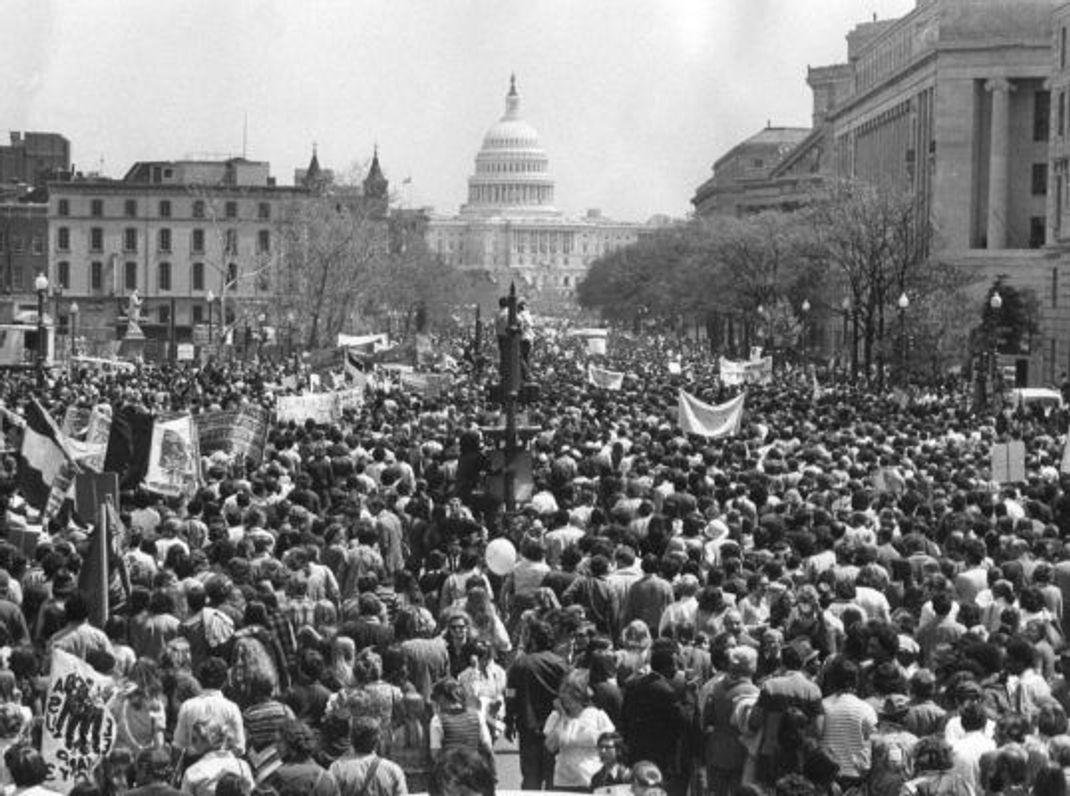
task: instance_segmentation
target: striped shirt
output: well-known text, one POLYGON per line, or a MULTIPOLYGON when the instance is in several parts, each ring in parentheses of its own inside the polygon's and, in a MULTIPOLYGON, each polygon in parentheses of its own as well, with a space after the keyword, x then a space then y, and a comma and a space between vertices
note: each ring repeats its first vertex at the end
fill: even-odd
POLYGON ((871 760, 871 748, 870 737, 876 728, 878 720, 876 712, 872 706, 851 693, 838 693, 823 699, 824 721, 821 742, 822 749, 840 766, 839 777, 862 777, 869 771, 871 760))

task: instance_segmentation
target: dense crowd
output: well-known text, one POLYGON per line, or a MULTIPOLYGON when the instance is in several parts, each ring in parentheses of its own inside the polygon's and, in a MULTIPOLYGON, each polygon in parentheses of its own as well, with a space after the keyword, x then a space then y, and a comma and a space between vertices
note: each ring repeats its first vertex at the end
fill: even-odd
MULTIPOLYGON (((494 371, 464 365, 445 394, 429 399, 379 381, 336 425, 276 424, 261 462, 209 456, 199 490, 178 500, 131 488, 121 495, 123 588, 102 628, 89 624, 89 596, 76 585, 87 554, 87 529, 65 510, 51 521, 32 555, 0 541, 0 783, 11 792, 46 796, 49 771, 39 747, 51 649, 72 653, 115 680, 108 706, 118 729, 110 754, 73 790, 80 795, 397 796, 410 792, 493 794, 501 749, 517 744, 523 790, 589 791, 609 787, 641 794, 945 796, 1065 796, 1070 759, 1070 651, 1064 598, 1070 598, 1070 481, 1061 471, 1065 413, 974 412, 955 388, 878 395, 820 374, 778 372, 771 384, 749 386, 740 433, 716 440, 684 436, 675 425, 678 389, 717 404, 739 390, 719 383, 713 359, 688 349, 678 376, 665 369, 681 353, 677 342, 620 334, 599 363, 627 374, 619 392, 589 387, 580 343, 561 334, 537 339, 525 371, 541 388, 524 410, 523 426, 531 429, 532 474, 518 512, 507 514, 488 477, 500 414, 486 396, 494 371), (1026 481, 1008 485, 991 482, 990 448, 1010 439, 1026 442, 1026 481), (488 543, 507 539, 516 560, 488 566, 488 543)), ((197 368, 143 367, 131 374, 86 372, 51 379, 43 392, 14 374, 0 381, 3 405, 17 414, 34 394, 57 419, 70 404, 137 405, 154 412, 226 410, 252 401, 270 408, 288 365, 219 363, 197 368)), ((16 488, 17 452, 7 452, 2 482, 7 534, 33 520, 16 488)))

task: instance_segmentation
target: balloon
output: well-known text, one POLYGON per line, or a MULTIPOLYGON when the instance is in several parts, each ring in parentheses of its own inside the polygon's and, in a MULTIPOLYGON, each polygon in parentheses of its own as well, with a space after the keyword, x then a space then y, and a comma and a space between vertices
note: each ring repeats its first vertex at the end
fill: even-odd
POLYGON ((508 539, 500 538, 492 541, 487 546, 485 554, 485 560, 490 571, 502 577, 512 571, 516 561, 516 549, 508 539))

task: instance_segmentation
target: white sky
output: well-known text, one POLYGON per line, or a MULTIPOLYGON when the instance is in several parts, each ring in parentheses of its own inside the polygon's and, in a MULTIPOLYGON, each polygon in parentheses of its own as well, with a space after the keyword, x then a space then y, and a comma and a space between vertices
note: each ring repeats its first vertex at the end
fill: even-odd
POLYGON ((465 198, 467 181, 485 129, 502 116, 510 72, 516 72, 523 117, 538 130, 556 179, 556 205, 572 215, 594 207, 619 220, 643 221, 656 212, 682 216, 717 156, 766 125, 809 126, 811 95, 805 83, 806 66, 842 62, 846 56, 845 35, 857 22, 901 16, 915 5, 911 0, 186 0, 0 0, 0 130, 57 131, 69 137, 76 167, 118 177, 136 160, 241 153, 243 119, 248 113, 248 157, 269 162, 280 184, 292 183, 293 168, 307 164, 315 140, 322 165, 340 171, 368 162, 375 142, 390 184, 409 203, 452 213, 465 198))

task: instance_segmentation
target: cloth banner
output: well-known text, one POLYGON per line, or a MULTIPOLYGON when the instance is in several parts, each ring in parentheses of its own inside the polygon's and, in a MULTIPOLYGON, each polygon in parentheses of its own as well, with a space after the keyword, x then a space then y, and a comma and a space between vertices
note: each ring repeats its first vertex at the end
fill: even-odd
POLYGON ((200 456, 197 431, 192 416, 185 414, 166 420, 157 419, 153 424, 147 473, 144 482, 147 489, 170 496, 190 494, 197 488, 200 480, 200 456))
POLYGON ((451 380, 449 374, 404 372, 400 376, 402 388, 419 395, 426 399, 433 399, 439 397, 449 388, 451 380))
POLYGON ((667 370, 670 375, 682 375, 682 363, 680 359, 671 359, 667 361, 667 370))
POLYGON ((349 410, 358 411, 364 404, 365 387, 362 383, 360 386, 339 390, 336 394, 339 413, 349 410))
POLYGON ((1070 428, 1068 430, 1064 444, 1064 449, 1060 469, 1060 473, 1065 474, 1070 473, 1070 428))
POLYGON ((262 460, 270 419, 268 411, 259 406, 247 405, 239 409, 201 413, 194 417, 201 454, 208 457, 217 450, 238 458, 245 457, 257 464, 262 460))
POLYGON ((587 371, 587 379, 589 384, 606 390, 617 391, 621 390, 623 383, 624 373, 602 368, 589 364, 587 371))
POLYGON ((297 396, 280 396, 277 401, 276 410, 277 421, 282 424, 291 421, 302 423, 310 419, 319 424, 333 424, 339 419, 339 404, 336 392, 328 393, 314 393, 297 396))
POLYGON ((1025 444, 1021 441, 1014 441, 1009 443, 994 444, 991 449, 991 460, 992 480, 998 483, 1017 483, 1026 481, 1025 466, 1025 444))
POLYGON ((686 432, 709 438, 717 438, 737 433, 740 427, 745 396, 745 392, 727 402, 715 406, 704 403, 683 390, 679 390, 679 427, 686 432))
POLYGON ((116 735, 116 719, 105 706, 114 687, 111 679, 99 673, 81 659, 60 649, 53 649, 50 668, 48 692, 44 710, 41 751, 48 769, 48 777, 43 785, 58 793, 67 793, 80 781, 92 782, 94 770, 100 761, 111 751, 116 735))
POLYGON ((337 336, 337 345, 342 348, 349 349, 357 349, 367 353, 372 353, 387 349, 390 344, 389 335, 386 333, 381 333, 366 335, 350 335, 339 333, 337 336))
POLYGON ((61 428, 63 434, 72 439, 82 439, 87 431, 89 424, 92 410, 88 407, 74 406, 70 406, 66 410, 61 428))
POLYGON ((770 382, 772 378, 773 362, 771 357, 766 357, 750 361, 735 361, 720 357, 720 377, 723 383, 728 386, 736 386, 744 384, 765 384, 770 382))

